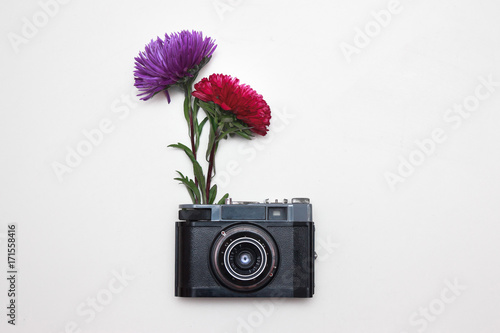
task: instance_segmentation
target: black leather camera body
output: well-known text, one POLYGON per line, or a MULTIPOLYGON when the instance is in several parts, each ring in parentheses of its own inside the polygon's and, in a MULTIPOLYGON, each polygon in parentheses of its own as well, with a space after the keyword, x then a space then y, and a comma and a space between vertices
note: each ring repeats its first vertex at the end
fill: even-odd
POLYGON ((294 198, 289 203, 286 199, 281 202, 234 202, 228 199, 224 205, 192 204, 180 205, 179 217, 181 221, 176 223, 175 297, 312 297, 314 292, 314 223, 312 219, 312 206, 307 198, 294 198))

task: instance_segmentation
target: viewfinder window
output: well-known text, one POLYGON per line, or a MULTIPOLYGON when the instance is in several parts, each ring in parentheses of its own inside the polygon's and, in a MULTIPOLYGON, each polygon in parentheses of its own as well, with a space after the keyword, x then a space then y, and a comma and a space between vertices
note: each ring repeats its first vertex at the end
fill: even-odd
POLYGON ((287 220, 287 208, 285 207, 269 207, 268 212, 268 219, 271 220, 287 220))

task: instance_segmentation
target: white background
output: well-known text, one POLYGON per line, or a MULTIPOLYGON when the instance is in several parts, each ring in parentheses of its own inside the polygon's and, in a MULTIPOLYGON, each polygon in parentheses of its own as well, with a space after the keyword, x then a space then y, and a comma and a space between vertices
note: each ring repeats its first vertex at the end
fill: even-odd
POLYGON ((73 1, 53 7, 50 18, 37 1, 3 1, 1 13, 0 224, 1 231, 0 330, 4 332, 383 332, 497 332, 500 328, 500 211, 498 207, 500 152, 500 86, 496 85, 465 120, 447 110, 475 99, 476 91, 487 94, 479 77, 500 82, 500 4, 493 0, 402 1, 381 28, 372 14, 391 8, 388 1, 301 1, 227 0, 187 1, 73 1), (183 94, 173 89, 171 105, 160 95, 147 102, 124 103, 138 92, 133 86, 134 58, 152 38, 184 29, 198 29, 217 40, 218 47, 211 62, 201 71, 200 78, 215 72, 236 76, 262 94, 274 112, 269 135, 250 142, 236 139, 222 142, 218 158, 219 185, 235 199, 254 200, 308 196, 313 204, 317 239, 316 293, 313 299, 265 300, 235 299, 182 299, 174 297, 174 228, 178 204, 190 202, 185 189, 174 180, 175 170, 190 171, 185 155, 165 146, 178 141, 187 142, 187 129, 182 116, 183 94), (19 268, 17 326, 7 325, 6 241, 5 232, 9 223, 18 223, 19 268), (53 168, 87 140, 83 132, 95 129, 108 118, 112 130, 59 180, 53 168), (429 144, 434 129, 441 129, 441 142, 429 144), (392 188, 386 178, 389 172, 400 177, 392 188), (357 51, 347 57, 341 49, 348 44, 357 51), (426 155, 415 142, 428 142, 426 155), (128 279, 121 283, 114 275, 125 273, 128 279), (420 165, 402 167, 411 158, 420 165), (359 37, 366 28, 372 36, 359 37), (37 31, 25 27, 35 22, 37 31), (92 298, 102 303, 91 307, 92 298))

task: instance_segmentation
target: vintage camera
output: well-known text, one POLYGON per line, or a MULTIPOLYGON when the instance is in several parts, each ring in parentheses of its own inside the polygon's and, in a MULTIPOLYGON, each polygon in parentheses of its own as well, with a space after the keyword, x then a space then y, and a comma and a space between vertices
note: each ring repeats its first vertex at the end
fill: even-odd
POLYGON ((236 202, 229 199, 223 205, 193 204, 180 205, 179 217, 181 221, 176 223, 175 296, 186 297, 312 297, 314 292, 314 224, 312 220, 312 206, 307 198, 294 198, 289 203, 286 199, 281 202, 236 202))

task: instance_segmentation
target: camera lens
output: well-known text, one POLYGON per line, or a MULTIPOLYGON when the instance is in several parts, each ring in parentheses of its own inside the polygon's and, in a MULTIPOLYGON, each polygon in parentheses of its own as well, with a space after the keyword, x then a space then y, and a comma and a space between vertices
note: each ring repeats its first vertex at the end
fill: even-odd
POLYGON ((236 265, 240 268, 242 269, 246 269, 250 267, 254 264, 255 260, 254 257, 251 252, 247 251, 243 251, 238 254, 236 265))
POLYGON ((254 239, 247 237, 241 237, 231 242, 225 252, 224 263, 229 273, 235 278, 241 280, 250 280, 261 274, 265 267, 267 259, 264 246, 254 239))
POLYGON ((240 224, 227 229, 221 232, 214 242, 211 254, 212 267, 216 276, 223 285, 232 289, 240 291, 253 291, 263 287, 271 280, 277 267, 278 261, 278 256, 276 244, 270 235, 263 228, 248 224, 240 224))

